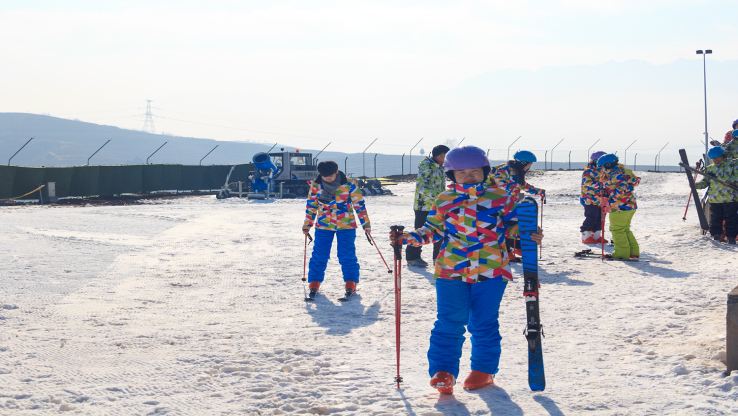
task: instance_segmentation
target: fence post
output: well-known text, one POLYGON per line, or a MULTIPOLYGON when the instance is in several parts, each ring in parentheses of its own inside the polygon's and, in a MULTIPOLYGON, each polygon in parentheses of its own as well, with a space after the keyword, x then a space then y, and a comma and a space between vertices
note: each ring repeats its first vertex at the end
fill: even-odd
POLYGON ((727 305, 727 314, 726 351, 726 355, 727 373, 729 374, 731 371, 738 370, 738 285, 728 294, 727 305))

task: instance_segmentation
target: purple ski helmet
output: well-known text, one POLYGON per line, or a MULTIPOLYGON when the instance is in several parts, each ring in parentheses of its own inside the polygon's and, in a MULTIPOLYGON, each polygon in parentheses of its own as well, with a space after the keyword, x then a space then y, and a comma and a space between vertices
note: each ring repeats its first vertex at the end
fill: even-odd
POLYGON ((485 152, 480 148, 473 146, 456 147, 447 153, 443 166, 447 176, 450 180, 455 182, 455 177, 453 171, 458 170, 482 168, 484 173, 485 181, 491 169, 485 152))
POLYGON ((738 129, 738 119, 734 120, 732 126, 734 130, 737 129, 738 129))
POLYGON ((446 172, 455 170, 470 169, 489 167, 490 165, 485 153, 482 149, 474 146, 464 146, 455 148, 448 152, 445 159, 443 167, 446 172))
POLYGON ((590 159, 592 161, 596 161, 602 156, 606 154, 606 152, 602 151, 597 151, 593 153, 592 152, 590 159))

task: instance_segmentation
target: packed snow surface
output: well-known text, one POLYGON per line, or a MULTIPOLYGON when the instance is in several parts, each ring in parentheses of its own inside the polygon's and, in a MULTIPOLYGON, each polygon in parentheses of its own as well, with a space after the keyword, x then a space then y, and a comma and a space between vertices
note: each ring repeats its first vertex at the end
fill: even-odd
MULTIPOLYGON (((122 206, 0 208, 0 415, 76 413, 80 414, 267 415, 290 414, 349 415, 580 415, 717 415, 738 413, 738 372, 724 376, 726 293, 738 284, 736 250, 701 237, 693 210, 681 221, 688 191, 684 175, 644 173, 633 228, 642 248, 642 262, 603 262, 598 259, 575 259, 572 253, 583 248, 578 231, 584 213, 578 202, 580 172, 551 172, 531 177, 529 182, 547 189, 548 204, 544 206, 541 304, 547 384, 546 392, 534 393, 528 389, 526 343, 522 334, 525 318, 520 265, 512 265, 516 280, 509 284, 501 307, 502 359, 495 387, 467 393, 457 385, 456 395, 440 397, 428 384, 426 349, 435 314, 434 282, 431 274, 402 268, 402 390, 395 389, 393 279, 363 235, 356 240, 362 271, 359 295, 345 304, 337 301, 344 291, 339 267, 333 255, 321 293, 314 304, 303 302, 303 238, 300 230, 304 213, 304 200, 281 200, 269 202, 192 197, 122 206)), ((367 197, 374 235, 386 259, 392 260, 387 234, 391 224, 412 225, 412 183, 392 186, 395 196, 367 197)), ((462 357, 462 379, 469 370, 469 341, 462 357)))

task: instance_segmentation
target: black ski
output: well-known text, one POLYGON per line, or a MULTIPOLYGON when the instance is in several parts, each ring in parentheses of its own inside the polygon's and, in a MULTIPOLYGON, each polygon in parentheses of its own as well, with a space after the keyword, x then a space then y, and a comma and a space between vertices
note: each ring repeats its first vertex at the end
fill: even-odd
POLYGON ((709 229, 709 225, 702 205, 699 196, 692 173, 693 168, 690 167, 685 149, 679 149, 679 153, 681 160, 680 165, 685 168, 685 172, 692 192, 692 197, 696 208, 701 229, 706 233, 709 229))

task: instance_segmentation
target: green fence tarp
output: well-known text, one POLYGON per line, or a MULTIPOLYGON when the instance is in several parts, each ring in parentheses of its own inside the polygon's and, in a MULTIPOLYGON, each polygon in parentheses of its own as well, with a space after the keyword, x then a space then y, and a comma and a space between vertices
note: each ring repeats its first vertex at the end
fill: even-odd
MULTIPOLYGON (((189 165, 129 165, 125 166, 84 166, 60 168, 33 168, 9 166, 0 166, 0 200, 22 195, 48 182, 56 182, 56 197, 114 196, 126 193, 139 194, 160 191, 187 191, 220 189, 223 185, 232 165, 193 166, 189 165)), ((230 181, 247 181, 249 172, 253 169, 251 164, 236 165, 230 181)))
POLYGON ((0 166, 0 197, 9 198, 14 196, 12 194, 14 186, 15 175, 17 167, 12 166, 0 166))

